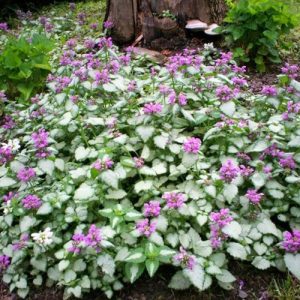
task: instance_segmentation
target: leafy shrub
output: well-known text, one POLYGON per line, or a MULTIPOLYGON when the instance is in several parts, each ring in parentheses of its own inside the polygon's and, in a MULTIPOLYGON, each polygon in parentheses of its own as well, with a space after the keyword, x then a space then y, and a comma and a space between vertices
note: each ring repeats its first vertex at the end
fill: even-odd
MULTIPOLYGON (((167 66, 155 66, 143 57, 134 58, 131 48, 121 54, 108 38, 94 39, 85 35, 84 41, 68 40, 64 48, 54 50, 53 72, 47 79, 48 92, 32 97, 30 107, 14 102, 1 93, 0 99, 7 102, 4 119, 0 132, 1 139, 0 158, 0 195, 2 199, 0 221, 0 268, 5 282, 22 297, 26 299, 30 284, 52 286, 56 284, 65 288, 66 298, 73 294, 78 297, 92 289, 101 289, 109 298, 127 282, 132 283, 145 273, 152 277, 164 263, 178 267, 170 283, 171 288, 184 289, 194 285, 201 291, 210 287, 214 279, 223 288, 231 288, 235 278, 228 269, 228 260, 233 258, 250 262, 259 269, 275 267, 282 271, 288 269, 299 279, 300 196, 299 191, 300 136, 299 107, 300 82, 296 81, 300 69, 296 66, 285 65, 279 78, 278 86, 264 86, 262 94, 254 95, 250 91, 244 67, 238 67, 232 59, 231 53, 219 53, 209 44, 202 53, 185 51, 182 55, 171 57, 167 66)), ((60 27, 60 21, 52 21, 54 39, 60 27)), ((86 30, 74 23, 76 32, 86 30)), ((63 34, 67 37, 74 33, 70 31, 63 34)))
POLYGON ((0 82, 1 80, 0 88, 6 90, 8 94, 12 97, 20 93, 23 100, 29 99, 33 92, 37 92, 40 88, 44 86, 47 75, 51 70, 51 67, 49 63, 49 53, 53 48, 53 43, 44 35, 35 34, 30 38, 20 37, 22 38, 10 37, 5 45, 0 57, 0 82))
POLYGON ((241 61, 255 63, 259 71, 265 71, 267 62, 276 63, 281 62, 278 49, 279 38, 284 34, 290 31, 297 23, 297 15, 291 13, 288 6, 280 1, 274 0, 241 0, 233 3, 225 19, 225 27, 224 31, 226 35, 226 41, 229 47, 234 47, 234 57, 241 61))

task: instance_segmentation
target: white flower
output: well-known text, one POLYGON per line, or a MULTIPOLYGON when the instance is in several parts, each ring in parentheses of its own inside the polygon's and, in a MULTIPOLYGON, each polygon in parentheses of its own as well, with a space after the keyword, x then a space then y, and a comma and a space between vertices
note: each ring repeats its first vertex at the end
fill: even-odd
POLYGON ((12 200, 8 200, 6 203, 6 206, 3 211, 4 213, 4 215, 6 215, 11 212, 12 212, 11 201, 12 200))
POLYGON ((18 139, 13 139, 11 140, 10 140, 6 143, 2 143, 2 145, 5 149, 8 148, 12 148, 10 149, 14 152, 18 151, 20 147, 20 143, 18 139))
POLYGON ((43 231, 39 231, 41 232, 31 234, 32 237, 34 241, 36 241, 38 244, 46 246, 46 245, 50 245, 53 241, 52 239, 53 235, 53 233, 49 227, 48 227, 43 231))
POLYGON ((213 43, 205 43, 204 45, 204 49, 207 50, 211 51, 215 50, 214 45, 213 43))

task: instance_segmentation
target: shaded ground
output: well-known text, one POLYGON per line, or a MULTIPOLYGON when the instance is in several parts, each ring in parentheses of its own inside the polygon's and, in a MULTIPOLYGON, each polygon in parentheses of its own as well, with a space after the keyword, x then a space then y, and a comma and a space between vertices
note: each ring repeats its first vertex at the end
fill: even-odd
MULTIPOLYGON (((167 287, 170 279, 174 272, 174 268, 165 267, 161 268, 156 276, 151 279, 145 275, 132 285, 129 285, 115 295, 113 299, 122 300, 212 300, 226 299, 230 300, 239 299, 258 299, 262 300, 271 299, 288 299, 286 300, 300 299, 300 293, 295 296, 280 296, 277 291, 276 294, 272 292, 270 287, 274 281, 282 281, 286 279, 286 275, 277 271, 276 269, 271 269, 267 271, 261 271, 254 269, 251 265, 237 262, 232 262, 229 268, 237 279, 234 290, 226 291, 215 285, 207 291, 200 294, 196 289, 192 288, 182 291, 171 290, 167 287)), ((63 300, 63 292, 57 288, 48 288, 47 289, 33 290, 27 300, 63 300)), ((15 300, 20 299, 15 295, 10 295, 4 286, 0 284, 0 300, 15 300)), ((94 292, 84 296, 84 300, 103 300, 107 298, 102 293, 94 292)), ((297 284, 299 289, 299 283, 295 283, 297 284)))

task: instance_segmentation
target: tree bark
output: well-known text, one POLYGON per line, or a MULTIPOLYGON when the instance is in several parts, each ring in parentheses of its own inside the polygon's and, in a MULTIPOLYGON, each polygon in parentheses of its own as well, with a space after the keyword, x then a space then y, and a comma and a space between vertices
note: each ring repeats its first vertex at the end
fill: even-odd
POLYGON ((165 44, 171 48, 182 41, 186 40, 186 31, 184 30, 187 20, 197 19, 209 24, 221 22, 226 12, 226 6, 223 0, 108 0, 107 5, 106 20, 111 20, 114 24, 111 34, 114 41, 120 44, 127 44, 131 42, 137 37, 142 34, 146 45, 150 45, 159 39, 158 44, 165 44), (162 17, 163 12, 168 10, 175 18, 166 17, 162 17))

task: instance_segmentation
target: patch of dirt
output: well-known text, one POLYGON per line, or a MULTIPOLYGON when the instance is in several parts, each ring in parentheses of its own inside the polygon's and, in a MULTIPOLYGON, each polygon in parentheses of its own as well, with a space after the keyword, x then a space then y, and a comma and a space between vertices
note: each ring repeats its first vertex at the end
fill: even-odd
MULTIPOLYGON (((215 284, 207 291, 201 293, 194 288, 190 288, 187 290, 180 291, 169 289, 168 284, 170 279, 175 272, 175 269, 171 267, 164 267, 160 268, 156 276, 152 279, 145 275, 132 285, 127 285, 120 291, 116 293, 113 299, 122 300, 211 300, 219 300, 224 299, 228 300, 245 299, 257 299, 262 300, 273 299, 272 295, 268 295, 268 287, 274 279, 279 280, 284 279, 286 275, 280 272, 275 269, 271 269, 267 271, 259 271, 249 264, 234 261, 230 263, 229 269, 236 276, 237 280, 234 284, 234 289, 228 291, 224 290, 215 284)), ((63 300, 63 292, 55 287, 53 288, 46 288, 34 289, 26 300, 63 300)), ((0 284, 0 300, 18 300, 19 298, 15 295, 10 295, 4 284, 0 284)), ((84 296, 82 300, 102 300, 106 299, 105 295, 98 291, 94 291, 84 296)))

